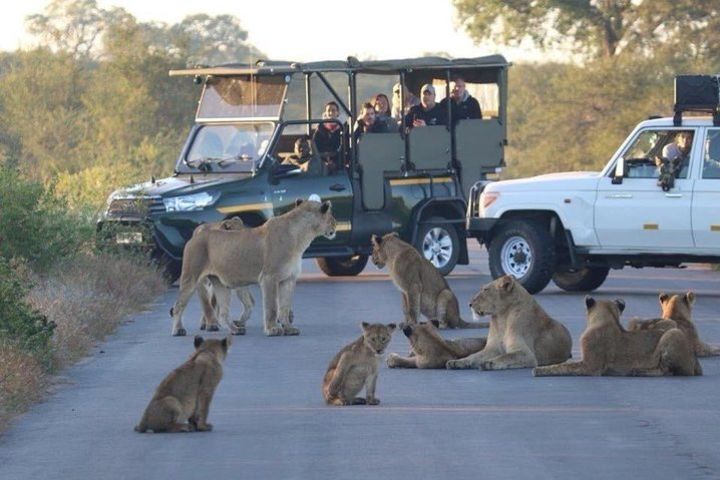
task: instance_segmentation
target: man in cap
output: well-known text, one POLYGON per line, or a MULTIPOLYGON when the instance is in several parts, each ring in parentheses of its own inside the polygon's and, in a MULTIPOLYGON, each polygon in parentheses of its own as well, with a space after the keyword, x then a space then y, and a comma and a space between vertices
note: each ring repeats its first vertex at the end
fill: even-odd
POLYGON ((454 126, 459 120, 466 119, 482 119, 482 113, 478 100, 471 96, 467 91, 465 81, 462 77, 457 76, 450 84, 450 97, 443 99, 440 103, 441 108, 447 111, 447 102, 452 99, 452 118, 454 126))
POLYGON ((409 129, 416 127, 432 126, 437 125, 447 125, 446 113, 435 100, 435 89, 432 84, 424 84, 420 90, 421 96, 421 104, 411 108, 409 112, 405 117, 405 127, 409 129))

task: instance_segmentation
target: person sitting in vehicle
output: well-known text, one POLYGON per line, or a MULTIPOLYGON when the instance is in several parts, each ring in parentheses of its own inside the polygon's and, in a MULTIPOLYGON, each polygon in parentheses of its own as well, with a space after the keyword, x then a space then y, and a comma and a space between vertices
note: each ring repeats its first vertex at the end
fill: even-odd
POLYGON ((404 108, 401 108, 400 91, 400 83, 396 83, 393 88, 393 94, 391 115, 396 121, 399 126, 403 118, 409 111, 414 106, 420 105, 420 100, 405 87, 404 86, 405 94, 405 101, 404 108))
POLYGON ((322 165, 320 162, 319 158, 312 153, 310 138, 306 135, 303 135, 296 140, 294 146, 294 153, 285 158, 282 164, 287 165, 293 165, 298 167, 304 172, 313 175, 318 175, 322 174, 322 165))
MULTIPOLYGON (((332 174, 337 170, 338 160, 338 154, 341 148, 342 142, 342 128, 339 123, 332 121, 319 124, 313 135, 313 142, 322 159, 325 169, 332 174)), ((339 116, 339 107, 336 102, 330 101, 325 105, 322 118, 330 120, 338 120, 339 116)))
POLYGON ((387 133, 387 128, 385 124, 376 121, 376 114, 375 109, 372 103, 367 102, 362 105, 359 119, 357 120, 355 129, 353 135, 356 141, 359 141, 362 136, 366 133, 387 133))
POLYGON ((665 145, 662 150, 661 158, 656 158, 656 164, 660 169, 663 165, 663 161, 667 161, 671 167, 675 176, 678 177, 683 168, 688 168, 690 156, 690 151, 692 143, 693 135, 692 131, 680 131, 675 136, 674 141, 665 145))
POLYGON ((421 89, 421 104, 411 108, 409 112, 405 117, 405 128, 410 129, 417 127, 431 126, 438 125, 447 125, 446 112, 435 101, 435 90, 432 84, 425 84, 421 89))
POLYGON ((459 120, 466 119, 482 119, 482 113, 478 100, 473 97, 467 92, 465 80, 457 75, 450 85, 450 97, 443 99, 440 103, 440 107, 446 112, 448 107, 447 102, 452 99, 452 124, 456 125, 459 120))
POLYGON ((386 132, 396 132, 398 128, 397 121, 392 117, 390 105, 388 98, 385 94, 379 93, 374 96, 373 103, 372 101, 376 114, 376 123, 385 124, 386 132))

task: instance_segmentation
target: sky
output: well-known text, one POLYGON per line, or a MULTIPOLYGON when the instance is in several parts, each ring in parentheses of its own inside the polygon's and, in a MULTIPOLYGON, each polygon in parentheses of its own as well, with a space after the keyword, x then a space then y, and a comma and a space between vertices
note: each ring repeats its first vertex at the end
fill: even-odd
MULTIPOLYGON (((425 52, 446 52, 454 57, 472 57, 500 53, 511 61, 540 59, 538 53, 522 49, 501 47, 490 44, 475 45, 459 26, 451 0, 432 0, 419 2, 415 0, 311 0, 307 1, 285 0, 175 0, 171 2, 144 0, 97 0, 102 8, 116 6, 124 8, 141 21, 159 21, 171 24, 181 21, 185 16, 197 13, 205 13, 211 15, 230 14, 239 18, 244 29, 248 31, 248 40, 272 59, 302 61, 344 59, 350 54, 362 58, 386 59, 422 56, 425 52)), ((24 0, 20 2, 4 2, 0 19, 0 50, 11 50, 32 46, 32 38, 25 33, 25 19, 29 14, 42 13, 49 0, 24 0)))

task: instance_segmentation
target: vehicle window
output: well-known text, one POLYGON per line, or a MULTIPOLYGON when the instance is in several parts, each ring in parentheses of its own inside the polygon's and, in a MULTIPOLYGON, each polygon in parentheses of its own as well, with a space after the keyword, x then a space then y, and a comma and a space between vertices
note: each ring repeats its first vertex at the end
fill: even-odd
POLYGON ((187 171, 224 172, 249 172, 253 170, 253 166, 262 156, 273 131, 273 124, 269 123, 246 124, 236 125, 205 125, 196 134, 183 164, 187 171))
POLYGON ((663 129, 665 130, 646 130, 640 133, 634 142, 628 146, 623 156, 625 163, 625 177, 630 178, 658 178, 664 162, 666 170, 671 168, 676 178, 687 178, 693 135, 693 131, 663 129))
POLYGON ((210 77, 206 83, 197 113, 197 118, 205 119, 254 118, 279 118, 287 86, 286 79, 282 76, 246 76, 244 77, 210 77))
POLYGON ((709 129, 704 147, 704 152, 702 178, 705 179, 720 179, 720 129, 709 129))

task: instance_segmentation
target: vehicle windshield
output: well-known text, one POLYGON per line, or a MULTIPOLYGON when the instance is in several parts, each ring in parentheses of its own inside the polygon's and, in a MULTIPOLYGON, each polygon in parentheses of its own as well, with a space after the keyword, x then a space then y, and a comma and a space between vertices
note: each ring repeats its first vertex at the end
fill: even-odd
POLYGON ((245 123, 239 124, 205 125, 198 129, 191 146, 185 158, 180 161, 178 167, 178 172, 202 172, 235 173, 252 172, 264 155, 273 132, 274 126, 271 122, 265 123, 245 123))

